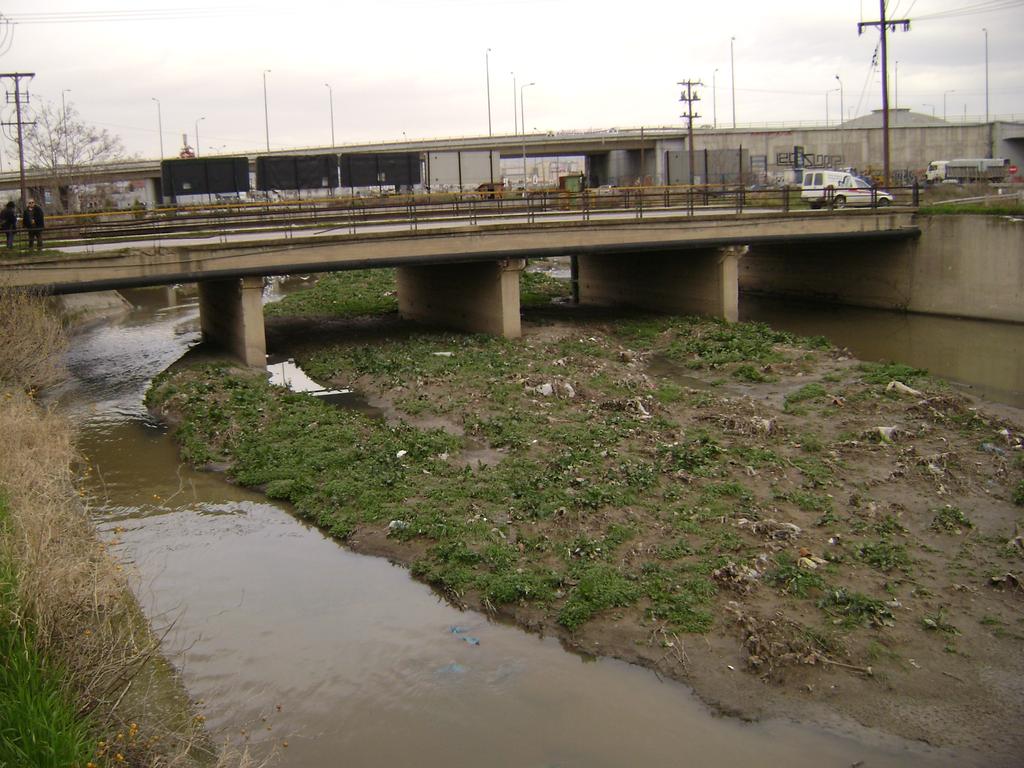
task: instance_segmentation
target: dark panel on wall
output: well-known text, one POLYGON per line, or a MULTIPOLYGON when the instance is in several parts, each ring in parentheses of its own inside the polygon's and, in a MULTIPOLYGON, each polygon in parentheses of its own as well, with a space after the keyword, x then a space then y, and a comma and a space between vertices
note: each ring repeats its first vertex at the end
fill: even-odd
POLYGON ((417 151, 408 153, 348 154, 341 155, 341 186, 355 187, 372 186, 410 186, 421 182, 420 155, 417 151))
POLYGON ((203 158, 171 160, 163 160, 161 165, 162 190, 164 195, 173 199, 182 195, 239 193, 249 191, 249 166, 247 157, 219 157, 207 159, 203 158))
POLYGON ((346 154, 341 156, 341 186, 355 187, 374 186, 379 184, 377 173, 377 156, 373 154, 346 154))
POLYGON ((292 190, 333 188, 338 186, 338 155, 323 155, 258 157, 256 161, 256 185, 258 190, 292 190))

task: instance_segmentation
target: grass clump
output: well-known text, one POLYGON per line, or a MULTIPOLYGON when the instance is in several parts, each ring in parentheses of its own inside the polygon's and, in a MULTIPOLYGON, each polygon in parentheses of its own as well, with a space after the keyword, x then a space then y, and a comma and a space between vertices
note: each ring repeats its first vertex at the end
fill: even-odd
POLYGON ((1024 479, 1023 481, 1018 482, 1013 492, 1012 499, 1014 504, 1018 506, 1024 506, 1024 479))
POLYGON ((886 385, 895 380, 910 386, 922 383, 928 378, 928 371, 899 363, 867 363, 859 364, 858 369, 861 374, 861 379, 866 383, 880 385, 886 385))
POLYGON ((602 563, 585 563, 571 571, 576 583, 570 590, 567 600, 558 615, 558 623, 570 630, 576 630, 597 613, 613 607, 624 607, 635 603, 643 593, 640 586, 637 582, 627 578, 612 566, 602 563))
POLYGON ((895 623, 892 611, 883 601, 842 588, 829 591, 818 603, 818 607, 833 618, 834 622, 846 628, 858 627, 866 623, 876 627, 891 626, 895 623))
POLYGON ((973 528, 973 524, 959 508, 950 505, 946 505, 937 511, 930 526, 932 530, 939 532, 960 535, 966 530, 973 528))
POLYGON ((791 393, 786 396, 784 402, 784 411, 788 413, 796 413, 800 411, 799 406, 804 403, 824 400, 828 397, 828 393, 822 384, 815 382, 806 385, 791 393))
POLYGON ((766 574, 766 581, 780 589, 785 593, 800 598, 806 598, 811 591, 823 591, 826 587, 824 580, 820 574, 814 571, 801 568, 788 552, 779 552, 775 559, 775 567, 766 574))
POLYGON ((886 572, 896 569, 908 570, 912 562, 905 545, 893 543, 887 537, 875 542, 866 541, 855 545, 854 552, 856 557, 863 562, 879 570, 886 572))

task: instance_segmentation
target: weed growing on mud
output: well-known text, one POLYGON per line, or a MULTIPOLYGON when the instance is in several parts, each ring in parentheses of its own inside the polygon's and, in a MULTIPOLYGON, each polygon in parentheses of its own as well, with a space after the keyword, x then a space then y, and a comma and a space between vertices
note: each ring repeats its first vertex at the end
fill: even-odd
POLYGON ((848 628, 860 626, 866 623, 878 627, 894 625, 894 617, 890 608, 883 601, 842 588, 830 591, 816 604, 827 614, 833 617, 834 622, 848 628))
POLYGON ((766 574, 766 581, 779 588, 785 593, 800 598, 806 598, 812 590, 819 591, 826 589, 825 581, 820 574, 814 571, 801 568, 789 553, 781 552, 776 555, 774 568, 766 574))
POLYGON ((959 535, 965 531, 974 527, 973 523, 967 518, 959 508, 949 505, 947 505, 937 510, 930 526, 932 530, 940 532, 959 535))

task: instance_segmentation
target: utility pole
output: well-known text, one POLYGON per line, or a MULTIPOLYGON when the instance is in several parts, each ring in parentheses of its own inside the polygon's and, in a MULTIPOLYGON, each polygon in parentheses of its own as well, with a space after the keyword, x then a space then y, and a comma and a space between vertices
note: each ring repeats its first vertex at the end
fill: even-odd
POLYGON ((680 117, 687 120, 688 144, 689 184, 693 187, 695 177, 694 172, 695 156, 693 136, 693 120, 701 115, 694 113, 694 103, 701 100, 695 89, 698 86, 703 86, 703 82, 687 80, 676 83, 686 89, 682 92, 679 100, 686 103, 686 113, 680 117))
POLYGON ((21 204, 23 208, 28 198, 25 170, 23 131, 23 126, 34 124, 34 121, 26 123, 22 118, 22 103, 28 103, 29 94, 21 92, 20 83, 22 79, 32 79, 36 73, 0 73, 0 78, 11 78, 14 83, 14 93, 6 92, 6 103, 14 102, 16 109, 16 123, 5 122, 1 125, 8 126, 16 126, 19 157, 21 204))
POLYGON ((865 27, 878 27, 880 32, 881 65, 882 75, 883 146, 883 186, 889 186, 890 170, 889 114, 888 103, 887 37, 889 27, 893 32, 897 31, 897 26, 901 26, 904 31, 909 31, 910 25, 910 19, 885 19, 885 0, 879 0, 880 8, 880 20, 875 22, 858 22, 858 35, 862 34, 865 27))

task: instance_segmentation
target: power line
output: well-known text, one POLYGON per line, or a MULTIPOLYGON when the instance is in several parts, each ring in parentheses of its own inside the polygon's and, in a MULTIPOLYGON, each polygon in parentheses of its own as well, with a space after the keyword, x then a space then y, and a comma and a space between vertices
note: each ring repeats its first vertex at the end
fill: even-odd
POLYGON ((5 17, 13 24, 57 24, 135 21, 161 21, 231 15, 252 14, 253 9, 237 6, 209 6, 205 7, 175 7, 148 9, 129 9, 102 11, 97 10, 91 11, 33 12, 9 15, 5 17))
POLYGON ((1024 6, 1024 0, 987 0, 974 4, 921 15, 916 17, 916 21, 954 18, 979 14, 996 12, 1024 6))

